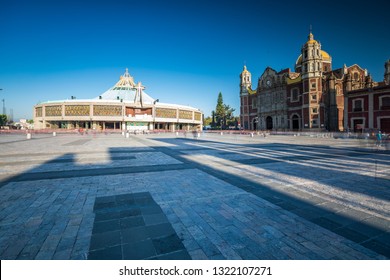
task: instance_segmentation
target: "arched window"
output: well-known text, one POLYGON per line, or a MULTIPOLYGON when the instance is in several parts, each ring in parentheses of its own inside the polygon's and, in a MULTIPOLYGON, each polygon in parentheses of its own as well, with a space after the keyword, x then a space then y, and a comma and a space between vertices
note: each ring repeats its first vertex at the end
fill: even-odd
POLYGON ((355 81, 356 79, 356 81, 359 80, 359 75, 356 71, 353 75, 355 81))

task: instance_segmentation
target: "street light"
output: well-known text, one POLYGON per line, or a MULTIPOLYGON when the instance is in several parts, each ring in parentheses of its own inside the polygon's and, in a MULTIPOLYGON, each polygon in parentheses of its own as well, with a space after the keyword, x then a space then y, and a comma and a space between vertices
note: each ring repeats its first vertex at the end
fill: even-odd
MULTIPOLYGON (((3 114, 5 115, 6 114, 5 109, 5 99, 2 99, 3 105, 3 114)), ((1 91, 4 89, 0 88, 1 91)))
MULTIPOLYGON (((155 122, 156 114, 156 110, 155 106, 153 106, 153 112, 154 110, 153 115, 153 132, 156 128, 156 124, 155 122)), ((159 102, 159 99, 157 99, 153 101, 153 105, 154 105, 158 102, 159 102)))

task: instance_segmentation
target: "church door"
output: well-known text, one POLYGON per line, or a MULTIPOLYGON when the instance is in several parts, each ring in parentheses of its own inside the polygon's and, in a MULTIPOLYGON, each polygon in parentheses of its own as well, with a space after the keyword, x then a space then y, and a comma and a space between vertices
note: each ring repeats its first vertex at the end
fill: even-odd
POLYGON ((292 118, 292 129, 295 130, 299 130, 299 117, 296 115, 295 114, 292 118))
POLYGON ((271 116, 268 116, 266 119, 266 129, 268 130, 272 130, 273 128, 273 121, 271 116))

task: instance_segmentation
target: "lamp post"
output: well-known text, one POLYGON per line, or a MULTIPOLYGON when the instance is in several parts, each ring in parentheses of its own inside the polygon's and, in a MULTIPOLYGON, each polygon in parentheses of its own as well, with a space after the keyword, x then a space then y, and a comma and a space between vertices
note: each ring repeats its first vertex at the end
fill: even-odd
POLYGON ((153 130, 155 130, 156 126, 155 120, 156 114, 156 109, 155 105, 158 101, 159 103, 159 99, 157 99, 153 101, 153 130))
MULTIPOLYGON (((5 109, 5 99, 2 99, 3 105, 3 114, 5 115, 6 114, 5 109)), ((0 92, 1 91, 4 89, 0 88, 0 92)))

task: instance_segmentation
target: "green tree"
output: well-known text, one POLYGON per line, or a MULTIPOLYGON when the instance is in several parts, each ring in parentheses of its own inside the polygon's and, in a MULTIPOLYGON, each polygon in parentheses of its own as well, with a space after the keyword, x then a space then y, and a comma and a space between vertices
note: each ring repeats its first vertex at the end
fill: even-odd
POLYGON ((0 114, 0 126, 5 126, 7 123, 7 115, 3 114, 0 114))
POLYGON ((217 126, 221 126, 221 130, 225 119, 225 106, 223 102, 223 97, 221 92, 219 92, 215 113, 216 124, 217 126))
POLYGON ((216 125, 215 112, 213 109, 212 114, 212 118, 211 127, 214 128, 216 127, 216 125))
POLYGON ((212 119, 209 115, 208 117, 204 118, 203 125, 204 123, 204 127, 205 126, 211 125, 212 121, 212 119))
POLYGON ((230 107, 230 105, 227 105, 223 103, 223 97, 221 91, 218 96, 217 104, 215 112, 213 110, 213 123, 215 123, 215 126, 220 128, 223 129, 228 126, 236 126, 236 121, 234 116, 233 113, 235 109, 230 107))
POLYGON ((227 121, 227 126, 230 127, 235 127, 236 129, 238 128, 239 118, 240 117, 232 117, 231 119, 227 121))
POLYGON ((34 124, 34 120, 32 119, 28 120, 27 119, 27 123, 32 124, 34 124))

